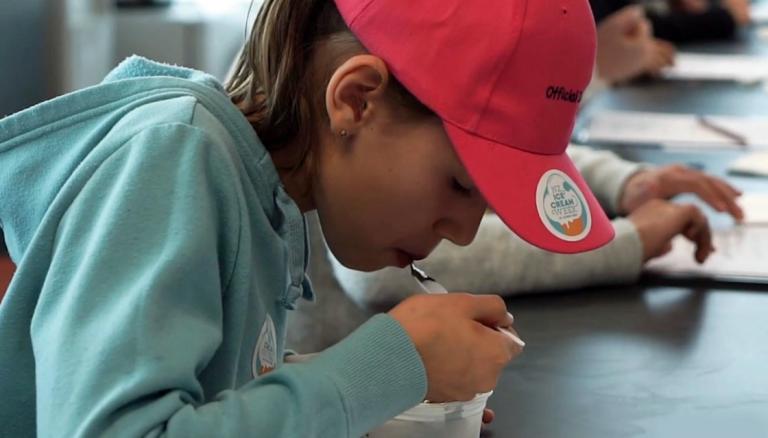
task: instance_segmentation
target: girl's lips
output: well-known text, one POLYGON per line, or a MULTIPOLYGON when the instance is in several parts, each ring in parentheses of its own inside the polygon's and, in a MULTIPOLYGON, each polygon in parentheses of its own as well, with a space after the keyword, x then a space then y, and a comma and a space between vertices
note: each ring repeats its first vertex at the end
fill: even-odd
POLYGON ((415 261, 419 261, 427 257, 426 256, 410 253, 404 250, 398 248, 396 250, 398 262, 397 265, 402 268, 406 267, 415 261))

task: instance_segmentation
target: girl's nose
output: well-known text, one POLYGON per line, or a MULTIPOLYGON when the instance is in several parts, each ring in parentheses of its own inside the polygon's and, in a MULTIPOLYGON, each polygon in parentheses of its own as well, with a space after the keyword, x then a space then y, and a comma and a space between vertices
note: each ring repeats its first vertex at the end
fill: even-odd
POLYGON ((472 242, 478 230, 481 220, 486 208, 484 204, 481 208, 465 208, 454 214, 445 217, 437 221, 434 226, 437 235, 452 242, 457 245, 462 246, 467 246, 472 242))

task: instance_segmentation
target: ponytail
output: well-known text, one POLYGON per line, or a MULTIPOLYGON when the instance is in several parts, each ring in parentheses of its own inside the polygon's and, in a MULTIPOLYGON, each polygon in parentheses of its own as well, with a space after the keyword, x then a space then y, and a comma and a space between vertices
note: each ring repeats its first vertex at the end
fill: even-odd
POLYGON ((253 126, 263 143, 271 150, 298 139, 309 147, 314 128, 310 122, 315 119, 314 101, 317 90, 312 89, 312 72, 309 65, 316 43, 332 36, 341 37, 345 35, 348 40, 356 42, 337 10, 332 0, 265 0, 257 17, 249 38, 244 46, 226 86, 231 99, 241 110, 253 126))

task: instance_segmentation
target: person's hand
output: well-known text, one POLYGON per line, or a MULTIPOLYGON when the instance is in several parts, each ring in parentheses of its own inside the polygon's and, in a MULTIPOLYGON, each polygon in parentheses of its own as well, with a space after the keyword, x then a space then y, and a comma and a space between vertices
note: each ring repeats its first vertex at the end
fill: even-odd
POLYGON ((675 46, 671 43, 660 39, 654 38, 652 41, 652 47, 647 51, 646 56, 644 73, 657 76, 661 73, 663 69, 674 65, 676 53, 675 46))
POLYGON ((731 15, 736 23, 740 26, 745 26, 751 22, 750 8, 750 4, 749 0, 722 0, 721 3, 722 7, 726 9, 731 15))
POLYGON ((703 263, 714 250, 712 243, 711 230, 707 219, 698 208, 690 204, 679 204, 658 199, 647 201, 627 218, 633 223, 637 230, 643 245, 643 262, 661 256, 670 251, 672 247, 672 239, 680 233, 696 245, 695 258, 699 263, 703 263))
POLYGON ((484 424, 488 424, 492 423, 495 417, 495 415, 494 411, 488 408, 485 408, 483 412, 482 419, 482 423, 484 424))
POLYGON ((420 294, 409 297, 388 313, 399 322, 411 338, 420 355, 427 373, 428 387, 426 399, 433 402, 464 401, 474 398, 477 394, 487 392, 493 389, 502 370, 522 350, 510 338, 492 327, 510 327, 514 321, 507 311, 504 301, 499 296, 450 293, 435 295, 420 294))
POLYGON ((643 74, 658 74, 664 68, 674 63, 675 51, 674 46, 667 42, 653 38, 652 27, 641 6, 633 5, 622 8, 605 18, 597 27, 597 56, 596 63, 599 76, 611 83, 624 81, 643 74))
POLYGON ((682 165, 669 165, 657 168, 641 171, 630 177, 625 184, 619 203, 619 210, 624 213, 631 213, 651 199, 669 199, 679 194, 686 193, 694 193, 718 212, 726 212, 739 221, 743 219, 744 215, 743 211, 735 201, 741 195, 740 191, 721 179, 682 165))

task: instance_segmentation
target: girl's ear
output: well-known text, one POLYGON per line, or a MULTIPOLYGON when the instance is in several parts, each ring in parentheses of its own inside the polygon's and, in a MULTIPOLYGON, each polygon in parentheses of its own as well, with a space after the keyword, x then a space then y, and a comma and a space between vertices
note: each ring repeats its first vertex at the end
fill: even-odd
POLYGON ((327 87, 325 96, 326 108, 332 132, 343 135, 353 135, 362 126, 381 103, 388 83, 389 73, 385 63, 378 57, 371 55, 358 55, 352 57, 342 64, 333 74, 327 87))

